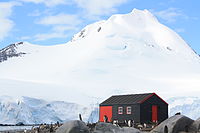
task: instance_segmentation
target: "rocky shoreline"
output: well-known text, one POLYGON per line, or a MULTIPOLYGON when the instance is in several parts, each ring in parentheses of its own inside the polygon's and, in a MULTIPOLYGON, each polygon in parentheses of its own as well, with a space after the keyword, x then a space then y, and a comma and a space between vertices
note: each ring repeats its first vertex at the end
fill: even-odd
MULTIPOLYGON (((133 127, 122 127, 116 126, 110 123, 104 123, 100 122, 95 125, 92 127, 88 127, 84 122, 80 121, 73 121, 65 123, 63 126, 62 126, 57 129, 56 132, 57 133, 145 133, 148 131, 143 131, 135 128, 133 127)), ((183 115, 176 115, 167 119, 155 127, 150 131, 147 132, 154 133, 182 133, 186 132, 191 133, 200 133, 200 119, 194 120, 191 119, 183 115)))
POLYGON ((142 127, 140 131, 139 129, 132 127, 122 127, 114 125, 111 123, 106 123, 100 122, 92 124, 86 124, 85 122, 77 120, 67 122, 61 125, 52 124, 50 125, 45 125, 38 127, 33 128, 30 130, 18 130, 4 131, 0 131, 0 133, 148 133, 146 132, 153 133, 200 133, 200 118, 196 120, 193 120, 183 115, 176 115, 167 119, 158 125, 153 128, 149 131, 145 131, 142 127))

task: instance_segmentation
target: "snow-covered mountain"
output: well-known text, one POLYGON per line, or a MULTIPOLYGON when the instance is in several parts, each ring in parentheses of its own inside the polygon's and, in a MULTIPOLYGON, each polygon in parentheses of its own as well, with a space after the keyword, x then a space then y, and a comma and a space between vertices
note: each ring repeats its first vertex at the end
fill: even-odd
POLYGON ((81 114, 84 121, 95 122, 98 120, 98 117, 95 115, 96 105, 92 105, 88 107, 84 107, 84 106, 72 103, 69 103, 61 101, 56 101, 48 102, 44 100, 34 98, 26 97, 21 97, 20 99, 16 99, 8 96, 1 96, 0 99, 0 124, 15 124, 21 122, 25 124, 35 124, 57 122, 57 121, 62 122, 70 120, 75 120, 79 119, 79 114, 81 114))
POLYGON ((101 21, 87 26, 78 33, 68 43, 52 46, 43 46, 31 44, 27 42, 20 43, 16 43, 0 51, 0 94, 14 96, 26 96, 46 99, 49 100, 61 100, 86 105, 99 101, 100 102, 113 94, 122 94, 155 92, 165 99, 176 96, 198 96, 200 92, 200 58, 179 35, 172 30, 162 24, 147 10, 140 10, 134 9, 131 13, 125 14, 119 14, 111 16, 108 20, 101 21))

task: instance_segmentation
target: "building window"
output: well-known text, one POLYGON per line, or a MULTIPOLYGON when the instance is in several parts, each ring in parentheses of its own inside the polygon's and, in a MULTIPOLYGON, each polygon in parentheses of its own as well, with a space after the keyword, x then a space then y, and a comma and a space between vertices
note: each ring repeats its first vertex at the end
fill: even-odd
POLYGON ((118 114, 123 114, 123 107, 118 107, 118 114))
POLYGON ((129 114, 131 114, 131 106, 128 106, 126 109, 126 113, 129 114))

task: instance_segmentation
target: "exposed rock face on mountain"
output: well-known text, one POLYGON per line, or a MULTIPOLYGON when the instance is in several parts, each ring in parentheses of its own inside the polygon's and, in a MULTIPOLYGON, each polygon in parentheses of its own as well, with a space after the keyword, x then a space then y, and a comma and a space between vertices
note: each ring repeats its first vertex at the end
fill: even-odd
POLYGON ((8 58, 17 57, 21 56, 27 53, 22 52, 18 52, 17 49, 18 45, 20 45, 24 43, 22 42, 18 42, 20 43, 12 44, 0 50, 0 62, 6 61, 8 58))

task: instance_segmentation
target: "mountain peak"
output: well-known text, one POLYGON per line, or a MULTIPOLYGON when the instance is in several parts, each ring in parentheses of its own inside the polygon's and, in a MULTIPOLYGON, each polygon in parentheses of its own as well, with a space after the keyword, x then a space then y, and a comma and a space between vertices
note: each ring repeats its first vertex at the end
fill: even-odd
POLYGON ((148 13, 152 14, 146 9, 142 10, 135 8, 130 12, 135 14, 136 13, 148 13))
POLYGON ((147 17, 148 19, 153 20, 157 22, 158 22, 157 18, 148 10, 147 9, 141 10, 134 8, 131 13, 131 14, 138 15, 141 17, 144 16, 142 17, 147 17))
MULTIPOLYGON (((81 31, 74 35, 71 41, 73 42, 74 41, 80 40, 90 35, 93 35, 93 33, 97 33, 101 31, 101 29, 107 25, 112 25, 117 23, 117 24, 126 27, 124 26, 129 26, 129 29, 133 29, 133 28, 138 26, 145 29, 146 24, 147 25, 151 25, 153 23, 158 23, 158 21, 156 17, 150 12, 147 9, 141 10, 135 8, 135 9, 132 10, 132 12, 125 14, 117 14, 113 15, 107 20, 102 20, 98 22, 96 22, 92 24, 90 24, 83 28, 81 31)), ((116 26, 115 28, 117 28, 116 26)), ((142 28, 141 30, 143 30, 142 28)))
MULTIPOLYGON (((138 22, 144 21, 145 23, 154 22, 158 22, 157 18, 149 11, 147 9, 141 10, 134 8, 130 13, 124 14, 119 14, 113 15, 109 18, 110 20, 117 19, 125 19, 123 20, 128 22, 131 21, 135 23, 138 22)), ((140 24, 139 22, 138 24, 140 24)))
POLYGON ((6 50, 15 48, 15 49, 19 46, 24 44, 24 42, 18 42, 11 44, 4 48, 0 50, 1 51, 6 51, 6 50))

